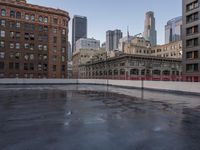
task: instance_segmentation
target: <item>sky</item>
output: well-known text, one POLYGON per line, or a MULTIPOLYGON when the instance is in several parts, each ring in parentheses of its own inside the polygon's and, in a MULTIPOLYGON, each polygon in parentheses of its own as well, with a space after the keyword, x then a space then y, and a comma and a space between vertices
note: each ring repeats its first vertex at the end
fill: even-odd
POLYGON ((42 0, 26 0, 30 3, 45 6, 62 9, 69 12, 71 19, 69 23, 69 41, 71 41, 71 35, 72 29, 71 25, 72 23, 72 19, 74 15, 80 15, 88 17, 88 38, 94 38, 101 41, 101 43, 106 41, 106 31, 111 30, 120 29, 126 37, 127 33, 127 26, 129 26, 130 35, 134 35, 139 33, 143 33, 144 29, 144 23, 145 13, 148 11, 154 11, 156 20, 156 24, 157 36, 158 44, 164 44, 165 34, 164 27, 168 20, 182 15, 182 0, 42 0))

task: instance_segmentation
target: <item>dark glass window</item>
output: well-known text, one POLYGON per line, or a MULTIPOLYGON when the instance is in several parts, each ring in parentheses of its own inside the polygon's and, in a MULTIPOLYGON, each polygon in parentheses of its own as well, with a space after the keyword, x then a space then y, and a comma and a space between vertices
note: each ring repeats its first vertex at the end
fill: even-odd
POLYGON ((17 19, 21 19, 21 12, 17 12, 16 15, 16 17, 17 19))
POLYGON ((10 11, 10 16, 11 18, 15 18, 15 12, 14 11, 10 11))
POLYGON ((0 62, 0 70, 4 70, 4 62, 0 62))

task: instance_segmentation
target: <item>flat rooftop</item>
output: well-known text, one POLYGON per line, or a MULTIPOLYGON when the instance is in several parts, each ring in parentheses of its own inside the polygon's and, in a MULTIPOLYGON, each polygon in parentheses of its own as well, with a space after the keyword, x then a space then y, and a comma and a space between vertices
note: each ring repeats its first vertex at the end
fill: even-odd
POLYGON ((26 85, 0 85, 0 146, 2 150, 21 150, 25 149, 60 150, 72 150, 77 149, 85 150, 92 149, 109 150, 113 149, 118 150, 131 150, 135 149, 144 150, 189 150, 187 149, 199 150, 200 146, 199 142, 200 136, 200 103, 199 96, 172 94, 153 91, 146 91, 142 92, 138 89, 128 89, 95 85, 34 85, 30 86, 26 85))

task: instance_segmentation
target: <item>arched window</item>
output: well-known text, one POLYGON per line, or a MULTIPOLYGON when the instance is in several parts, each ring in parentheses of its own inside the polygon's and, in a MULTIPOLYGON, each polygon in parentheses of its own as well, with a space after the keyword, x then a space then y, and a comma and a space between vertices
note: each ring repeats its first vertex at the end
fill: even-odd
POLYGON ((21 12, 17 12, 16 15, 16 17, 17 19, 21 19, 21 12))
POLYGON ((118 75, 118 70, 114 70, 114 75, 118 75))
POLYGON ((44 22, 47 23, 48 23, 48 17, 44 17, 44 22))
POLYGON ((130 74, 131 75, 139 75, 139 70, 137 69, 131 69, 130 74))
POLYGON ((35 15, 31 15, 31 21, 35 21, 35 15))
POLYGON ((112 70, 109 70, 109 75, 112 75, 112 70))
POLYGON ((141 75, 145 75, 145 69, 144 69, 142 70, 141 71, 141 75))
POLYGON ((41 16, 39 16, 39 22, 43 22, 43 17, 41 16))
POLYGON ((14 11, 10 11, 10 16, 11 18, 15 18, 15 12, 14 11))
POLYGON ((161 71, 159 70, 153 70, 153 75, 161 75, 161 71))
POLYGON ((146 71, 146 75, 151 75, 151 72, 148 68, 146 71))
POLYGON ((1 16, 6 16, 6 11, 7 10, 3 9, 1 11, 1 16))
POLYGON ((163 73, 163 75, 168 76, 170 75, 170 71, 168 70, 164 70, 163 73))
POLYGON ((120 69, 120 75, 125 75, 125 70, 124 69, 120 69))

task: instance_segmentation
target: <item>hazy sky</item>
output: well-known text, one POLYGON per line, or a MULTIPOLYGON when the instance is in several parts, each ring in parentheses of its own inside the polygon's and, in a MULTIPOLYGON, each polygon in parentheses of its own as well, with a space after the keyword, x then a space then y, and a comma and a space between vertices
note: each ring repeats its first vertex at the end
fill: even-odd
MULTIPOLYGON (((150 11, 150 10, 155 12, 156 22, 156 27, 158 34, 157 39, 158 37, 158 44, 164 44, 164 26, 168 20, 178 16, 181 16, 182 12, 181 10, 182 6, 182 0, 28 0, 29 4, 30 3, 46 6, 63 9, 69 12, 71 18, 75 15, 80 15, 87 16, 88 20, 88 37, 93 37, 104 42, 105 40, 105 33, 107 30, 120 29, 123 31, 124 35, 126 35, 127 26, 129 26, 130 34, 133 35, 138 33, 142 33, 144 29, 144 22, 145 12, 150 11)), ((71 42, 71 32, 72 28, 71 27, 72 19, 70 21, 70 28, 69 39, 71 42)))

